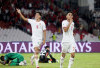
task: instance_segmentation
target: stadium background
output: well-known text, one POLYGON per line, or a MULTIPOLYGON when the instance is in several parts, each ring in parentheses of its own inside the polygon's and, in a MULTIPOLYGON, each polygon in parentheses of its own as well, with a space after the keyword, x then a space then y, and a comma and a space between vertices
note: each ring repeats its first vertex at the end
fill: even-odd
MULTIPOLYGON (((25 17, 30 18, 34 18, 34 15, 36 11, 40 11, 42 14, 42 18, 45 22, 47 29, 47 35, 46 42, 47 42, 42 48, 43 50, 44 46, 49 45, 51 49, 52 55, 59 60, 61 53, 60 55, 61 50, 60 43, 62 39, 62 34, 61 23, 65 18, 66 13, 71 9, 73 11, 74 17, 75 26, 74 33, 75 39, 78 45, 77 44, 76 53, 77 51, 76 56, 74 64, 72 68, 100 68, 100 28, 100 0, 0 0, 0 54, 1 52, 0 56, 5 54, 2 53, 17 52, 22 53, 27 61, 29 65, 27 66, 19 66, 19 68, 31 68, 35 66, 30 65, 30 57, 34 51, 32 48, 31 40, 31 36, 32 30, 30 24, 22 20, 16 11, 16 7, 17 8, 21 9, 22 12, 25 17), (53 40, 52 36, 56 36, 56 38, 57 39, 53 40)), ((50 68, 51 65, 52 67, 53 68, 57 68, 59 67, 59 63, 54 63, 56 64, 50 64, 44 65, 46 64, 40 64, 41 68, 50 68)), ((68 63, 68 59, 67 57, 65 61, 67 63, 65 64, 64 62, 64 68, 66 68, 68 63)), ((7 66, 4 66, 0 64, 0 67, 9 68, 11 68, 12 67, 7 66)), ((13 67, 12 68, 16 68, 17 67, 13 67)), ((69 53, 68 56, 69 58, 69 53)))

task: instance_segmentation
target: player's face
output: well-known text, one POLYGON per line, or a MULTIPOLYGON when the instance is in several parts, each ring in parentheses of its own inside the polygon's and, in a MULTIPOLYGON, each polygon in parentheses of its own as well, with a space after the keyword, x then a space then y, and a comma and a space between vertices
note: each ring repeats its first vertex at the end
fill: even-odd
POLYGON ((72 13, 68 13, 66 16, 67 19, 73 19, 73 14, 72 13))
POLYGON ((1 61, 4 61, 4 56, 1 56, 1 61))
POLYGON ((36 13, 35 15, 35 19, 40 19, 41 17, 39 13, 36 13))

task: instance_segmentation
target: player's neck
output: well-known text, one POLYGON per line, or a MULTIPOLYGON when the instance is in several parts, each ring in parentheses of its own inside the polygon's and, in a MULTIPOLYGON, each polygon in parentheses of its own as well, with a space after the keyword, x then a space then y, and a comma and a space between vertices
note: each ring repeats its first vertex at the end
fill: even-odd
POLYGON ((37 22, 40 22, 40 19, 36 19, 37 22))
POLYGON ((70 22, 70 19, 67 19, 68 22, 70 22))

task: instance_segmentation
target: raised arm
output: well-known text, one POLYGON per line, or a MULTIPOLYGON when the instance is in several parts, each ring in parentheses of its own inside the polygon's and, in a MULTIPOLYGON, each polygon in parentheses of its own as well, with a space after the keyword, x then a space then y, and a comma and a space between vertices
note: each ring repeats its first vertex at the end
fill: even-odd
POLYGON ((23 20, 28 22, 28 19, 23 16, 20 10, 21 9, 16 9, 16 10, 20 16, 23 20))

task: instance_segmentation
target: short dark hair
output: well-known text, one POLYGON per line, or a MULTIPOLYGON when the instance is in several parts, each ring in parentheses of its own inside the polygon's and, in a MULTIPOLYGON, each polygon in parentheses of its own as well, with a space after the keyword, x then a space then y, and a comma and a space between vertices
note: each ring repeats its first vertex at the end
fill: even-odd
POLYGON ((41 12, 34 12, 36 13, 34 14, 39 13, 40 16, 42 16, 41 12))
POLYGON ((71 11, 67 11, 67 12, 66 16, 68 13, 72 13, 73 16, 73 12, 71 11))
POLYGON ((4 56, 1 56, 0 59, 2 61, 4 61, 4 56))
POLYGON ((49 48, 49 46, 46 46, 45 49, 49 48))

